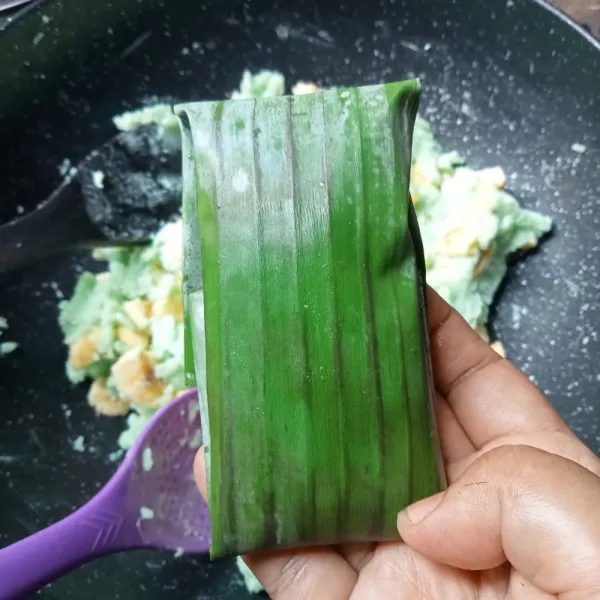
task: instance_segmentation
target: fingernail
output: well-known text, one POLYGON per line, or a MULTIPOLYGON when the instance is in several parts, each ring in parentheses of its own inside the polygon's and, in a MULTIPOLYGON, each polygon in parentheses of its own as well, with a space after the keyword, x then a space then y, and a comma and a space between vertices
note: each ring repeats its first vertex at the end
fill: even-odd
POLYGON ((437 508, 441 502, 445 494, 442 492, 411 505, 405 509, 402 513, 410 523, 411 525, 415 525, 421 522, 437 508))

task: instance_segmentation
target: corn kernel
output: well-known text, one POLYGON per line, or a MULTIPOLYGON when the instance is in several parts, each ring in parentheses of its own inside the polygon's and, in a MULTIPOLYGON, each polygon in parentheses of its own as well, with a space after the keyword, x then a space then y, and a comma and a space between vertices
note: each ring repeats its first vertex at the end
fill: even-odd
POLYGON ((103 379, 98 379, 93 382, 88 393, 88 403, 100 414, 106 416, 119 416, 126 415, 129 411, 129 406, 123 400, 114 397, 110 395, 106 386, 106 381, 103 379))
POLYGON ((292 94, 297 96, 298 95, 304 95, 311 94, 315 93, 319 91, 319 89, 317 85, 311 82, 307 82, 299 81, 293 86, 292 90, 292 94))
POLYGON ((489 334, 485 325, 479 325, 475 330, 478 334, 486 343, 490 342, 489 334))
POLYGON ((499 190, 505 189, 506 181, 506 175, 501 167, 494 167, 490 168, 484 169, 480 172, 481 181, 482 180, 491 185, 495 188, 499 190))
POLYGON ((118 339, 130 348, 140 347, 145 348, 149 345, 149 335, 144 333, 140 333, 133 330, 127 327, 122 326, 118 328, 117 335, 118 339))
POLYGON ((173 296, 168 298, 162 298, 155 301, 152 305, 152 317, 163 317, 168 315, 172 315, 176 321, 183 321, 183 298, 178 296, 174 297, 173 296))
POLYGON ((145 329, 148 325, 148 318, 150 315, 150 303, 139 298, 124 303, 123 308, 124 312, 137 329, 145 329))
POLYGON ((496 341, 491 344, 491 348, 498 354, 502 357, 506 359, 506 355, 505 350, 503 345, 500 341, 496 341))
POLYGON ((421 168, 417 164, 413 164, 411 168, 410 179, 411 183, 416 186, 423 186, 427 184, 428 180, 425 174, 421 168))
POLYGON ((156 406, 160 400, 166 388, 166 383, 156 378, 154 370, 154 363, 151 357, 139 348, 133 348, 122 355, 112 368, 112 373, 119 395, 134 404, 146 407, 156 406))
POLYGON ((488 249, 482 252, 476 264, 474 269, 473 274, 474 279, 476 279, 480 276, 490 263, 492 259, 493 255, 493 249, 488 249))
POLYGON ((94 329, 89 331, 69 346, 69 361, 75 369, 82 369, 90 365, 99 358, 98 353, 97 339, 98 331, 94 329))

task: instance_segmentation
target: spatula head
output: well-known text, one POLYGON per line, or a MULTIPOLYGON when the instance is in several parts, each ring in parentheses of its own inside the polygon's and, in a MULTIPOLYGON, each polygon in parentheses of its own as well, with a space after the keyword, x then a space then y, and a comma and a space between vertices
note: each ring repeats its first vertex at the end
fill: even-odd
POLYGON ((195 483, 193 472, 194 457, 201 443, 201 428, 197 392, 191 391, 179 397, 156 414, 142 436, 130 451, 128 460, 130 471, 127 495, 130 506, 139 507, 137 526, 146 546, 195 553, 207 553, 210 545, 210 525, 208 508, 201 496, 195 483))
POLYGON ((111 242, 126 244, 141 243, 149 240, 163 224, 174 217, 181 208, 181 155, 179 145, 163 135, 155 125, 144 125, 133 131, 122 132, 94 151, 81 163, 76 176, 80 182, 88 217, 111 242))

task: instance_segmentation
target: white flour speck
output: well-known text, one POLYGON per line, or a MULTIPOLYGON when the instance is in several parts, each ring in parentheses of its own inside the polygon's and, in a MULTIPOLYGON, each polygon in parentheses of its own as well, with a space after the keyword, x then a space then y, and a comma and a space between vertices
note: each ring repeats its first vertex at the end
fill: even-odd
POLYGON ((99 170, 92 172, 92 181, 95 187, 99 189, 103 189, 104 187, 104 179, 105 177, 103 172, 99 170))
POLYGON ((124 450, 120 449, 117 450, 112 452, 108 454, 108 458, 109 462, 113 463, 118 461, 125 454, 124 450))
POLYGON ((202 433, 200 429, 198 429, 189 441, 189 447, 193 449, 199 449, 202 444, 202 433))
POLYGON ((85 450, 85 442, 84 437, 83 435, 79 435, 72 443, 72 447, 75 452, 83 453, 85 450))
POLYGON ((61 291, 57 282, 53 281, 54 282, 50 282, 50 286, 53 290, 55 294, 56 298, 60 300, 64 298, 64 293, 61 291))
POLYGON ((232 182, 233 190, 239 193, 243 193, 247 190, 249 183, 249 179, 248 174, 244 171, 240 169, 234 174, 232 182))
POLYGON ((69 173, 70 170, 72 166, 71 162, 68 158, 64 158, 58 167, 59 172, 62 177, 66 177, 69 173))
POLYGON ((275 29, 275 32, 278 38, 285 41, 289 38, 290 34, 290 30, 289 26, 282 24, 278 24, 275 29))
POLYGON ((143 506, 141 507, 140 508, 140 518, 144 520, 149 520, 154 518, 154 510, 148 507, 144 506, 143 506))
POLYGON ((152 450, 150 447, 146 447, 142 454, 142 467, 145 472, 149 472, 153 466, 153 461, 152 450))

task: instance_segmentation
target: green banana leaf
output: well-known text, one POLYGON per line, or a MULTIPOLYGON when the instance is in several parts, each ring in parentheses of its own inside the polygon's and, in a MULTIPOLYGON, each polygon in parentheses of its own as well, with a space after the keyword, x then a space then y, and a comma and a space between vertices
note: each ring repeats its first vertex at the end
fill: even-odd
POLYGON ((312 95, 186 104, 176 108, 183 130, 184 194, 184 279, 187 369, 190 383, 196 381, 200 391, 212 532, 211 557, 288 547, 397 539, 396 515, 407 504, 439 491, 445 485, 433 413, 430 363, 426 330, 423 251, 409 192, 412 132, 419 101, 419 82, 415 81, 326 91, 312 95))

